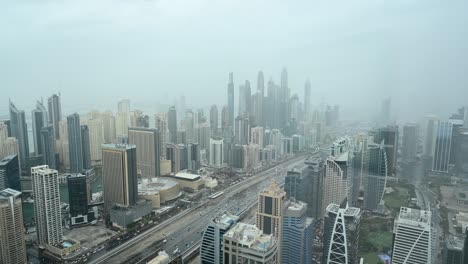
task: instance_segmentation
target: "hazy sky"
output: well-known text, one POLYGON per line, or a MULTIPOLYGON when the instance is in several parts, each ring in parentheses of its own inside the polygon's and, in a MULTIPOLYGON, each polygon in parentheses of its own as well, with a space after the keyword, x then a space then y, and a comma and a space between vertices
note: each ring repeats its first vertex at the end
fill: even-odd
POLYGON ((185 94, 188 105, 206 106, 215 103, 220 106, 226 103, 226 87, 229 72, 234 71, 237 104, 238 85, 248 79, 255 85, 258 70, 264 70, 266 81, 271 77, 279 84, 281 68, 287 67, 289 75, 289 87, 302 98, 305 79, 310 78, 313 85, 312 100, 315 105, 323 99, 326 103, 341 104, 344 113, 371 113, 378 109, 382 97, 392 96, 394 115, 401 117, 406 113, 411 113, 408 119, 427 112, 447 114, 463 104, 468 104, 468 0, 439 1, 427 0, 310 1, 242 0, 223 1, 217 0, 137 0, 27 1, 3 0, 0 10, 0 116, 8 111, 8 97, 21 109, 30 110, 41 96, 45 98, 55 91, 61 90, 65 113, 94 108, 116 108, 117 99, 128 98, 135 102, 150 105, 156 102, 173 103, 175 97, 185 94))

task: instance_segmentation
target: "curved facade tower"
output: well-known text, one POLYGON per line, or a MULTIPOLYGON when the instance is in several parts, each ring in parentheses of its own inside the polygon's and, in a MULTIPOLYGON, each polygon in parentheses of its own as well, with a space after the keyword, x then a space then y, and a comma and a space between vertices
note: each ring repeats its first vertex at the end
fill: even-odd
POLYGON ((369 144, 367 152, 367 172, 365 180, 364 197, 364 208, 371 210, 378 210, 379 208, 383 209, 382 204, 384 192, 385 187, 388 173, 388 167, 386 151, 385 151, 383 141, 380 145, 374 144, 369 144))

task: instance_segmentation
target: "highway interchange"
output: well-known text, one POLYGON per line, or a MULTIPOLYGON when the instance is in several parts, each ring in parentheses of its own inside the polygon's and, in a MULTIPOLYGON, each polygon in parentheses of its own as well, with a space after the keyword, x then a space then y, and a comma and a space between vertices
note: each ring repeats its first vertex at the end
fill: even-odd
POLYGON ((136 256, 144 258, 161 248, 167 252, 172 258, 179 254, 200 241, 202 233, 213 218, 222 214, 227 211, 237 213, 251 206, 257 202, 257 196, 259 191, 267 187, 274 178, 279 184, 284 183, 285 172, 295 167, 300 167, 303 165, 304 157, 298 157, 260 173, 236 184, 224 190, 224 195, 195 208, 187 210, 160 224, 148 230, 113 249, 107 251, 103 250, 100 254, 91 256, 89 263, 128 263, 136 256), (165 243, 156 243, 154 242, 167 240, 165 243))

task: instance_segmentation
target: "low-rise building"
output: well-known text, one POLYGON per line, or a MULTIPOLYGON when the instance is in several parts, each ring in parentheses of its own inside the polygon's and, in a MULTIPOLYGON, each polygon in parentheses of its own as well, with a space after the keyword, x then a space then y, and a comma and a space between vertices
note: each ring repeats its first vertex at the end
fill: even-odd
POLYGON ((204 187, 204 182, 201 178, 200 175, 196 174, 189 173, 185 171, 182 171, 175 174, 176 175, 171 175, 170 177, 179 183, 180 186, 183 190, 191 192, 195 192, 199 190, 204 187))
POLYGON ((110 219, 113 226, 122 229, 126 229, 127 226, 140 220, 145 216, 149 215, 152 211, 152 202, 144 200, 139 200, 136 205, 126 207, 122 206, 117 206, 117 205, 110 209, 110 219))
POLYGON ((61 258, 65 257, 71 253, 75 252, 76 250, 80 249, 81 245, 79 241, 69 238, 64 237, 62 242, 60 244, 54 245, 46 244, 45 247, 47 251, 61 258))
POLYGON ((155 208, 159 208, 166 203, 174 201, 182 195, 179 184, 172 179, 164 177, 158 177, 156 178, 146 179, 142 179, 141 183, 138 186, 138 194, 139 198, 151 201, 152 207, 155 208))

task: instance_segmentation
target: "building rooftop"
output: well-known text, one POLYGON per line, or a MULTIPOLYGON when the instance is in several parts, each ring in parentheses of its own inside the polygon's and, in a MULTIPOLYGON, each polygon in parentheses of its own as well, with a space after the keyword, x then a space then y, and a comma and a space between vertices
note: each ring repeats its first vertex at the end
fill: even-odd
POLYGON ((196 174, 194 174, 186 172, 180 172, 176 174, 175 173, 174 177, 179 179, 188 180, 194 181, 200 179, 200 175, 196 174))
POLYGON ((265 189, 260 192, 260 195, 264 195, 274 197, 284 196, 286 195, 285 191, 278 186, 276 182, 276 181, 273 180, 269 186, 265 189))
POLYGON ((178 183, 172 179, 160 177, 155 177, 157 178, 146 179, 142 179, 142 181, 138 186, 138 193, 141 194, 147 194, 147 195, 160 193, 158 191, 170 189, 178 185, 178 183))
POLYGON ((4 198, 13 197, 17 197, 21 195, 21 192, 18 191, 10 188, 6 188, 8 189, 3 189, 5 190, 0 191, 0 199, 4 198))
POLYGON ((423 223, 430 224, 431 214, 431 212, 429 211, 420 210, 412 208, 402 207, 400 209, 400 213, 398 219, 401 220, 408 220, 410 221, 423 223))
POLYGON ((276 239, 271 235, 265 235, 259 228, 254 225, 247 224, 243 223, 238 223, 232 227, 224 236, 224 237, 229 239, 235 241, 242 246, 261 252, 268 251, 276 245, 276 239))
POLYGON ((340 208, 340 205, 336 204, 329 204, 326 209, 327 212, 331 212, 337 214, 339 210, 345 210, 344 215, 346 217, 355 217, 359 215, 360 213, 360 208, 346 206, 346 208, 340 208))
POLYGON ((53 169, 51 169, 47 166, 49 165, 43 165, 39 166, 33 167, 31 169, 31 172, 41 172, 45 174, 49 174, 56 173, 58 174, 58 171, 53 169))
POLYGON ((224 230, 228 228, 232 225, 236 223, 239 219, 239 217, 235 215, 227 214, 225 214, 220 217, 216 217, 212 219, 213 221, 219 228, 224 230))
POLYGON ((446 245, 447 249, 451 250, 455 250, 462 251, 464 247, 464 241, 462 238, 456 237, 452 235, 449 235, 446 240, 446 245))
POLYGON ((14 158, 16 158, 14 157, 18 155, 10 155, 8 156, 7 156, 0 160, 0 166, 5 165, 9 162, 14 158))
POLYGON ((124 149, 124 150, 136 148, 136 145, 132 144, 128 144, 120 143, 117 144, 113 143, 107 143, 105 144, 101 144, 102 148, 113 149, 124 149))

